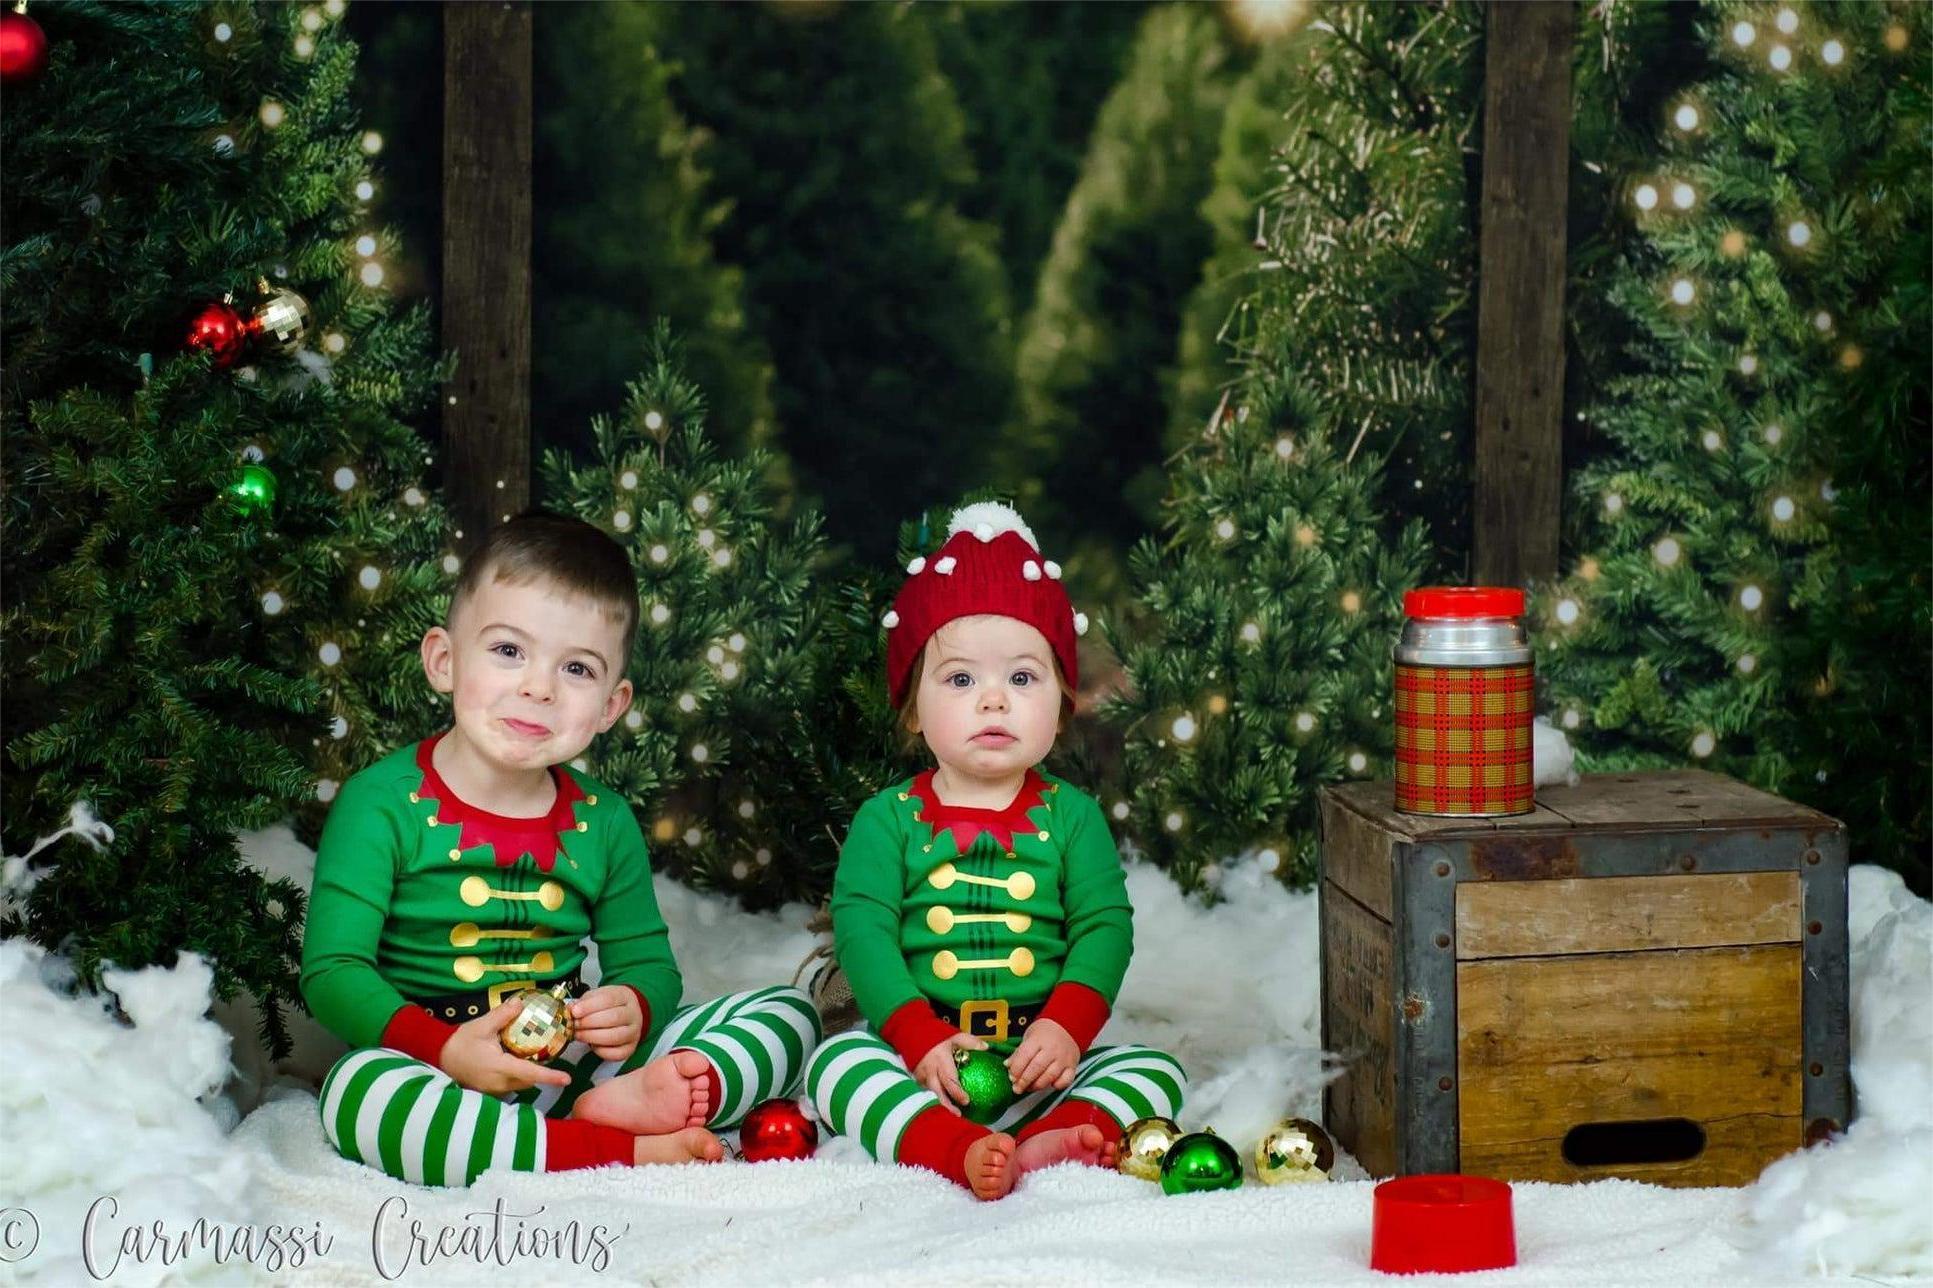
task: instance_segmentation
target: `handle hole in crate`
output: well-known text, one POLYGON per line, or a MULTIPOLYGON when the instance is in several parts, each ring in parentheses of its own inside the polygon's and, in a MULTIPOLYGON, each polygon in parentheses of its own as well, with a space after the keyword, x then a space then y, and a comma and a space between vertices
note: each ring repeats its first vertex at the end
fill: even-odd
POLYGON ((1595 1167, 1687 1161, 1701 1154, 1707 1142, 1704 1130, 1696 1123, 1683 1117, 1651 1120, 1598 1122, 1581 1124, 1566 1133, 1562 1146, 1562 1157, 1576 1167, 1595 1167))

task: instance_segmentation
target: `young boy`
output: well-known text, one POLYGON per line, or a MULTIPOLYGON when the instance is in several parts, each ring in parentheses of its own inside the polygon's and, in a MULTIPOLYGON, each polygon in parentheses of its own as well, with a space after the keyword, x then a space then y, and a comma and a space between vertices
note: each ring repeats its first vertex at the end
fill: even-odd
POLYGON ((429 629, 420 647, 429 684, 453 698, 453 727, 369 766, 342 786, 320 841, 304 946, 302 988, 315 1017, 355 1048, 329 1072, 319 1102, 324 1131, 342 1155, 409 1182, 466 1186, 490 1166, 542 1172, 600 1165, 718 1161, 723 1147, 707 1127, 728 1128, 761 1100, 790 1091, 819 1035, 817 1013, 796 988, 765 988, 679 1009, 682 981, 655 898, 644 839, 628 803, 594 780, 565 767, 629 708, 633 686, 623 677, 637 622, 637 587, 624 550, 602 532, 578 520, 531 512, 494 529, 468 561, 453 596, 447 625, 429 629), (520 1011, 524 990, 570 984, 576 1037, 551 1065, 510 1056, 498 1036, 520 1011), (601 985, 584 992, 579 976, 587 935, 598 945, 601 985))

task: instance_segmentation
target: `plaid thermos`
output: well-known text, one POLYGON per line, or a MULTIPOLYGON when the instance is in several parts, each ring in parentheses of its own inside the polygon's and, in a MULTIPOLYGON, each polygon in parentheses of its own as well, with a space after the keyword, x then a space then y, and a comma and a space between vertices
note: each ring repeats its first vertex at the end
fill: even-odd
POLYGON ((1396 764, 1396 809, 1406 812, 1436 815, 1490 816, 1526 813, 1533 808, 1532 749, 1533 662, 1525 624, 1523 591, 1503 588, 1424 588, 1404 594, 1405 622, 1395 656, 1396 764))

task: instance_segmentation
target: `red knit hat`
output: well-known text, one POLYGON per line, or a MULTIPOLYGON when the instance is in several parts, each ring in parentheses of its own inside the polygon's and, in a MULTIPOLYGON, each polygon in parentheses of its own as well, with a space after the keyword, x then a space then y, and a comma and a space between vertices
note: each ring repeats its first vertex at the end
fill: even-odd
POLYGON ((917 557, 908 564, 909 577, 882 621, 888 632, 887 675, 892 705, 903 703, 924 645, 939 628, 959 617, 981 614, 1008 616, 1035 627, 1049 643, 1071 693, 1078 685, 1075 637, 1087 631, 1087 616, 1075 612, 1060 580, 1060 565, 1042 558, 1033 534, 1013 508, 994 502, 981 502, 956 510, 948 526, 948 539, 933 558, 917 557))

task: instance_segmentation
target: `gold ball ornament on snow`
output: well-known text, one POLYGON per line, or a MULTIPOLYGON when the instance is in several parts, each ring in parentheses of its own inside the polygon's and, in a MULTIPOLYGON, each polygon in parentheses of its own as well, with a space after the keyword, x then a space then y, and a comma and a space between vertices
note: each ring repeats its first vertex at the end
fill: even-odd
POLYGON ((1264 1134, 1256 1145, 1254 1159, 1257 1178, 1265 1185, 1327 1181, 1334 1163, 1334 1145, 1324 1129, 1306 1118, 1288 1118, 1277 1123, 1264 1134))
POLYGON ((1117 1167, 1120 1172, 1153 1183, 1159 1183, 1162 1161, 1168 1150, 1183 1134, 1177 1123, 1170 1119, 1156 1116, 1136 1120, 1125 1129, 1120 1143, 1117 1167))
POLYGON ((569 996, 567 985, 560 982, 548 991, 531 990, 523 994, 523 1009, 500 1033, 502 1047, 514 1056, 539 1063, 547 1062, 561 1054, 574 1035, 574 1022, 568 1006, 569 996))

